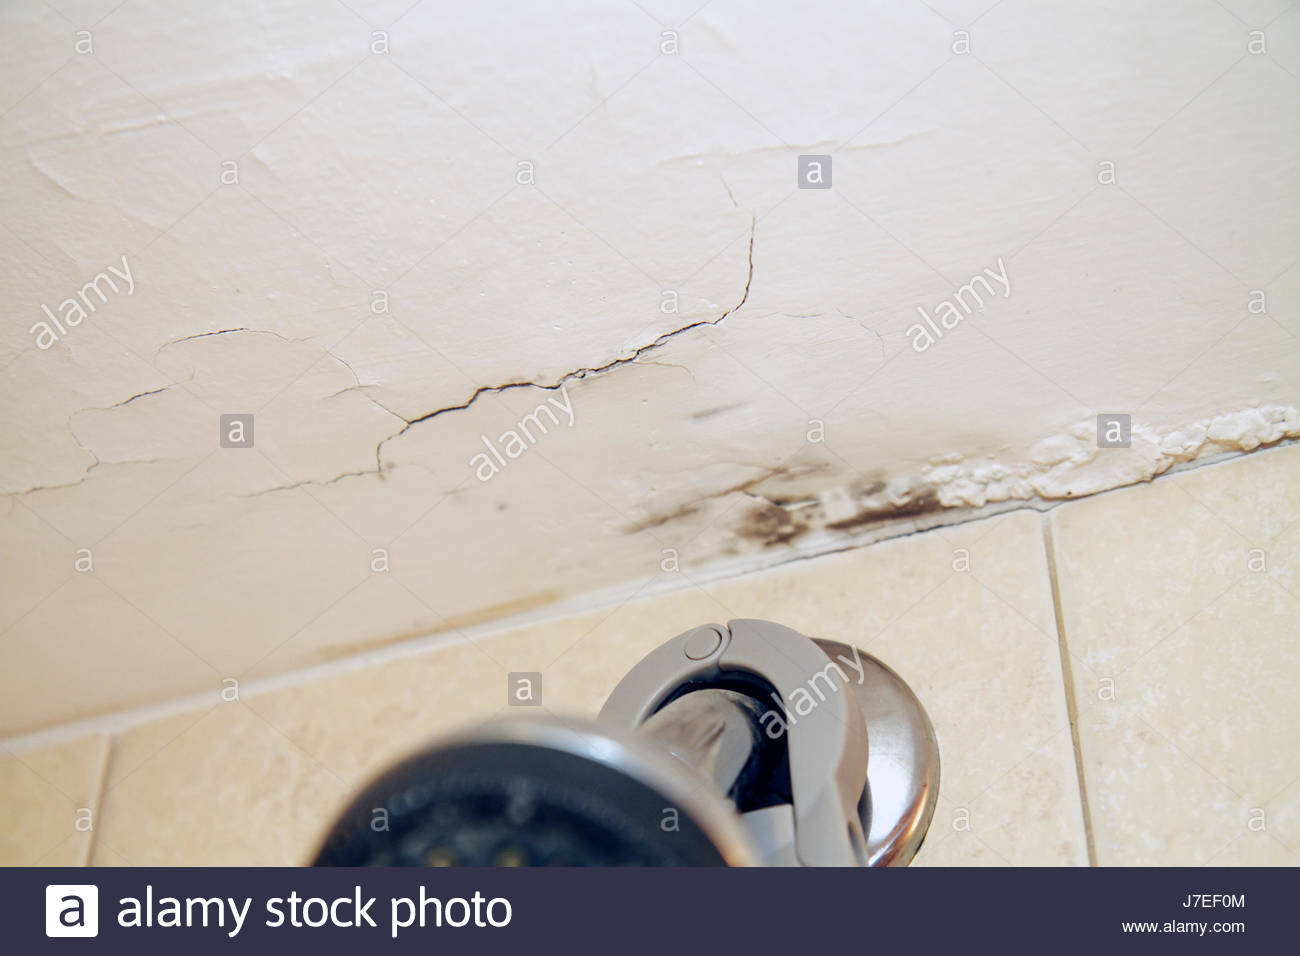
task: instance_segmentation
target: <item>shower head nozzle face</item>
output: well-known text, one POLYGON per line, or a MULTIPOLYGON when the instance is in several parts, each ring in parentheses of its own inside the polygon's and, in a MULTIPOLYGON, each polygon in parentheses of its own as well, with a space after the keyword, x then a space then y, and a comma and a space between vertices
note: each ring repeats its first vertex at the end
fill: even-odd
POLYGON ((424 752, 403 762, 366 789, 339 819, 315 861, 316 865, 511 866, 563 865, 632 866, 725 865, 727 860, 692 816, 663 793, 610 763, 531 742, 472 742, 424 752))

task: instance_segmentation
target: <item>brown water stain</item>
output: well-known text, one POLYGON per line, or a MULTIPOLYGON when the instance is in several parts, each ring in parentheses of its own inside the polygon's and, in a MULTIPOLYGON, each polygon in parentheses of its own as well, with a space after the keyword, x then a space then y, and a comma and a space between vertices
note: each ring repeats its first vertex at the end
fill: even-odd
POLYGON ((870 525, 887 521, 913 517, 944 510, 944 506, 934 491, 930 490, 916 495, 901 503, 865 509, 852 517, 827 524, 827 529, 835 531, 854 531, 870 525))

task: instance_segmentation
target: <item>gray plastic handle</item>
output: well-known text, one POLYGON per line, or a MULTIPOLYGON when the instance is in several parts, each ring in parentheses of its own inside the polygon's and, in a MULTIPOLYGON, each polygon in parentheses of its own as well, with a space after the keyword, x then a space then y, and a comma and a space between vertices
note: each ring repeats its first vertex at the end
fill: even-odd
POLYGON ((762 677, 774 687, 781 700, 781 718, 786 728, 794 809, 796 856, 807 866, 862 866, 865 846, 857 805, 867 781, 868 741, 866 722, 843 672, 812 640, 792 629, 767 621, 739 619, 725 627, 711 624, 689 630, 657 648, 633 668, 611 693, 600 713, 600 719, 634 731, 685 682, 712 678, 724 671, 744 671, 762 677), (805 713, 792 712, 791 703, 797 696, 811 705, 805 713))

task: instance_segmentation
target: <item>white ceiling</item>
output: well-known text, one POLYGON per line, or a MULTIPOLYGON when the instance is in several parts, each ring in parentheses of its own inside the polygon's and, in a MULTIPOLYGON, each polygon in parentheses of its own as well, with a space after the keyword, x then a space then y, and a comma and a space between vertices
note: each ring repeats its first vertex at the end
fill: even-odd
POLYGON ((51 3, 22 0, 0 10, 0 190, 5 322, 0 326, 3 579, 0 594, 0 729, 13 732, 285 671, 408 638, 607 593, 685 584, 682 575, 776 559, 899 519, 937 520, 950 507, 1081 495, 1150 477, 1181 461, 1300 435, 1300 178, 1300 8, 1279 1, 1058 5, 1029 0, 865 3, 826 7, 724 0, 683 3, 475 3, 448 12, 429 2, 51 3), (45 349, 32 329, 111 265, 132 278, 45 349), (986 269, 1008 281, 921 352, 917 323, 986 269), (798 155, 832 156, 831 189, 796 189, 798 155), (1098 450, 1096 417, 1131 415, 1132 448, 1098 450), (254 414, 253 449, 219 447, 220 415, 254 414), (508 430, 553 398, 556 420, 508 452, 508 430), (1264 31, 1266 53, 1250 53, 1252 29, 1264 31))

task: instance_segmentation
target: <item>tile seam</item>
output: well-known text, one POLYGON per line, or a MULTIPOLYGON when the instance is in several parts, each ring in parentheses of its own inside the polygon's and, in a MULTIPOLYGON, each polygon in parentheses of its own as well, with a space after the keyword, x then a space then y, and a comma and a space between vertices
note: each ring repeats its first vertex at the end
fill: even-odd
POLYGON ((1051 591, 1057 633, 1061 672, 1070 727, 1084 833, 1089 866, 1099 866, 1080 735, 1079 716, 1065 622, 1050 513, 1043 513, 1040 519, 1044 549, 1051 591))
POLYGON ((103 747, 92 797, 92 827, 89 839, 86 844, 81 866, 92 867, 99 838, 99 830, 102 823, 101 817, 108 783, 110 766, 116 746, 116 736, 112 734, 105 734, 103 747))

